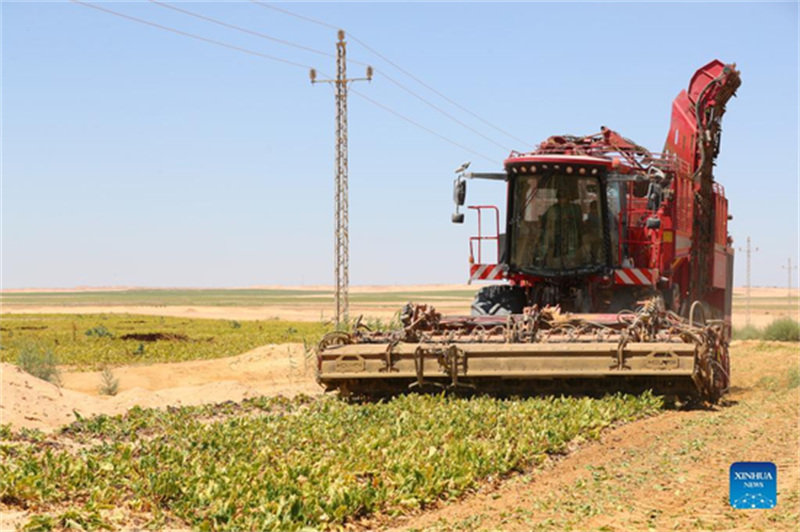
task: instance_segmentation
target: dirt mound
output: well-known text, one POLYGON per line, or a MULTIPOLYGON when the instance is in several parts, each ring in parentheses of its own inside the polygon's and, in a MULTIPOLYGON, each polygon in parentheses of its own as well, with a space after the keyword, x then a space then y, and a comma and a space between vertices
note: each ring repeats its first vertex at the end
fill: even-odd
POLYGON ((0 396, 0 423, 9 423, 16 428, 24 427, 51 430, 77 420, 75 412, 84 417, 101 414, 115 415, 123 413, 134 406, 161 408, 169 406, 187 406, 228 401, 240 401, 248 397, 321 393, 321 389, 314 380, 313 373, 300 344, 265 345, 241 355, 222 359, 113 368, 114 375, 119 381, 119 393, 112 397, 98 395, 102 379, 100 372, 66 372, 62 374, 63 388, 29 375, 14 365, 6 363, 0 365, 2 392, 0 396))
POLYGON ((24 427, 46 429, 70 423, 76 419, 73 412, 78 411, 83 415, 95 414, 95 399, 84 394, 59 388, 53 384, 35 377, 8 363, 1 363, 0 368, 0 377, 2 381, 2 393, 0 397, 0 423, 5 424, 9 423, 15 427, 24 427))

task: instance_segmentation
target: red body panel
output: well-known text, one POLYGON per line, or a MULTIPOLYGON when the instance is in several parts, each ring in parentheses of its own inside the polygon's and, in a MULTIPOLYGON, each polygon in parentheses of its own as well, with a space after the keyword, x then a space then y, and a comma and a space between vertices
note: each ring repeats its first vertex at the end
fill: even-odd
MULTIPOLYGON (((680 299, 689 299, 693 268, 706 268, 709 272, 703 298, 707 303, 729 315, 733 252, 727 228, 728 206, 723 187, 714 182, 711 195, 713 235, 713 247, 706 264, 692 265, 698 238, 694 233, 697 214, 695 199, 702 192, 700 177, 704 156, 708 158, 711 128, 718 125, 712 112, 703 116, 700 111, 717 108, 720 117, 724 110, 724 104, 738 86, 738 73, 734 67, 715 60, 698 70, 691 79, 687 90, 682 90, 672 103, 672 115, 663 154, 652 153, 609 129, 603 127, 600 133, 583 137, 554 136, 541 143, 534 151, 527 153, 512 152, 503 164, 509 176, 534 175, 537 171, 558 169, 602 175, 613 174, 632 176, 624 185, 627 201, 619 216, 619 250, 611 250, 613 274, 588 276, 591 286, 611 286, 638 285, 666 291, 674 289, 680 299), (654 209, 641 187, 650 183, 663 185, 663 198, 654 209), (624 246, 628 256, 619 256, 624 246), (647 224, 655 219, 659 223, 647 224)), ((472 279, 496 279, 500 273, 513 284, 531 287, 543 279, 506 269, 503 264, 483 264, 470 253, 472 279)), ((495 236, 477 235, 470 242, 493 240, 498 243, 498 263, 500 239, 499 228, 495 236)), ((508 194, 513 193, 509 179, 508 194)), ((718 136, 714 141, 718 149, 718 136)))

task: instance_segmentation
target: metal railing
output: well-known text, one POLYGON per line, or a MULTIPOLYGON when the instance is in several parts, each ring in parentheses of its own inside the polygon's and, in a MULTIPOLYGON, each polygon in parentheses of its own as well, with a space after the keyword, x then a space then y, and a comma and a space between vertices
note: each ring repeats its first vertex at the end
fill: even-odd
POLYGON ((483 264, 482 257, 482 245, 484 241, 495 241, 496 249, 496 263, 500 263, 500 243, 499 220, 499 208, 491 205, 479 205, 475 206, 468 206, 469 209, 473 209, 477 212, 478 230, 478 235, 469 237, 470 257, 470 263, 475 264, 475 245, 477 242, 477 264, 483 264), (493 211, 495 219, 495 236, 483 235, 483 231, 482 216, 483 210, 493 211))

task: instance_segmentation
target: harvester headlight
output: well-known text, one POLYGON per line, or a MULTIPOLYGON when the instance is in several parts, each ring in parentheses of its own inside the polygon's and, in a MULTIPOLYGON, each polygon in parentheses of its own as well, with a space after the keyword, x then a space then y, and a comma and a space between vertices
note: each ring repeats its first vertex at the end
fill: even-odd
POLYGON ((534 165, 532 165, 531 168, 531 173, 536 173, 537 167, 534 165))
POLYGON ((566 173, 568 174, 572 174, 573 172, 573 168, 570 166, 566 168, 566 173))

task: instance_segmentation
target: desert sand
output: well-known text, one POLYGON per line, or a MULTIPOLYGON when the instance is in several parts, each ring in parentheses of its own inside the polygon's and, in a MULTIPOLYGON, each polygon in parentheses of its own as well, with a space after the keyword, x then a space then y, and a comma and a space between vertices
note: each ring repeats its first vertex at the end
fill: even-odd
POLYGON ((101 414, 114 415, 123 413, 134 406, 161 408, 169 406, 185 406, 243 400, 248 397, 281 395, 289 397, 303 393, 311 395, 322 393, 322 389, 315 381, 310 363, 305 359, 302 344, 264 345, 239 356, 213 360, 158 364, 143 366, 123 366, 114 369, 114 376, 119 380, 119 393, 112 397, 99 395, 100 372, 67 372, 62 375, 62 388, 27 374, 14 365, 6 363, 0 364, 0 378, 2 382, 0 397, 0 424, 10 424, 16 428, 24 427, 50 431, 76 420, 76 412, 83 417, 101 414))

